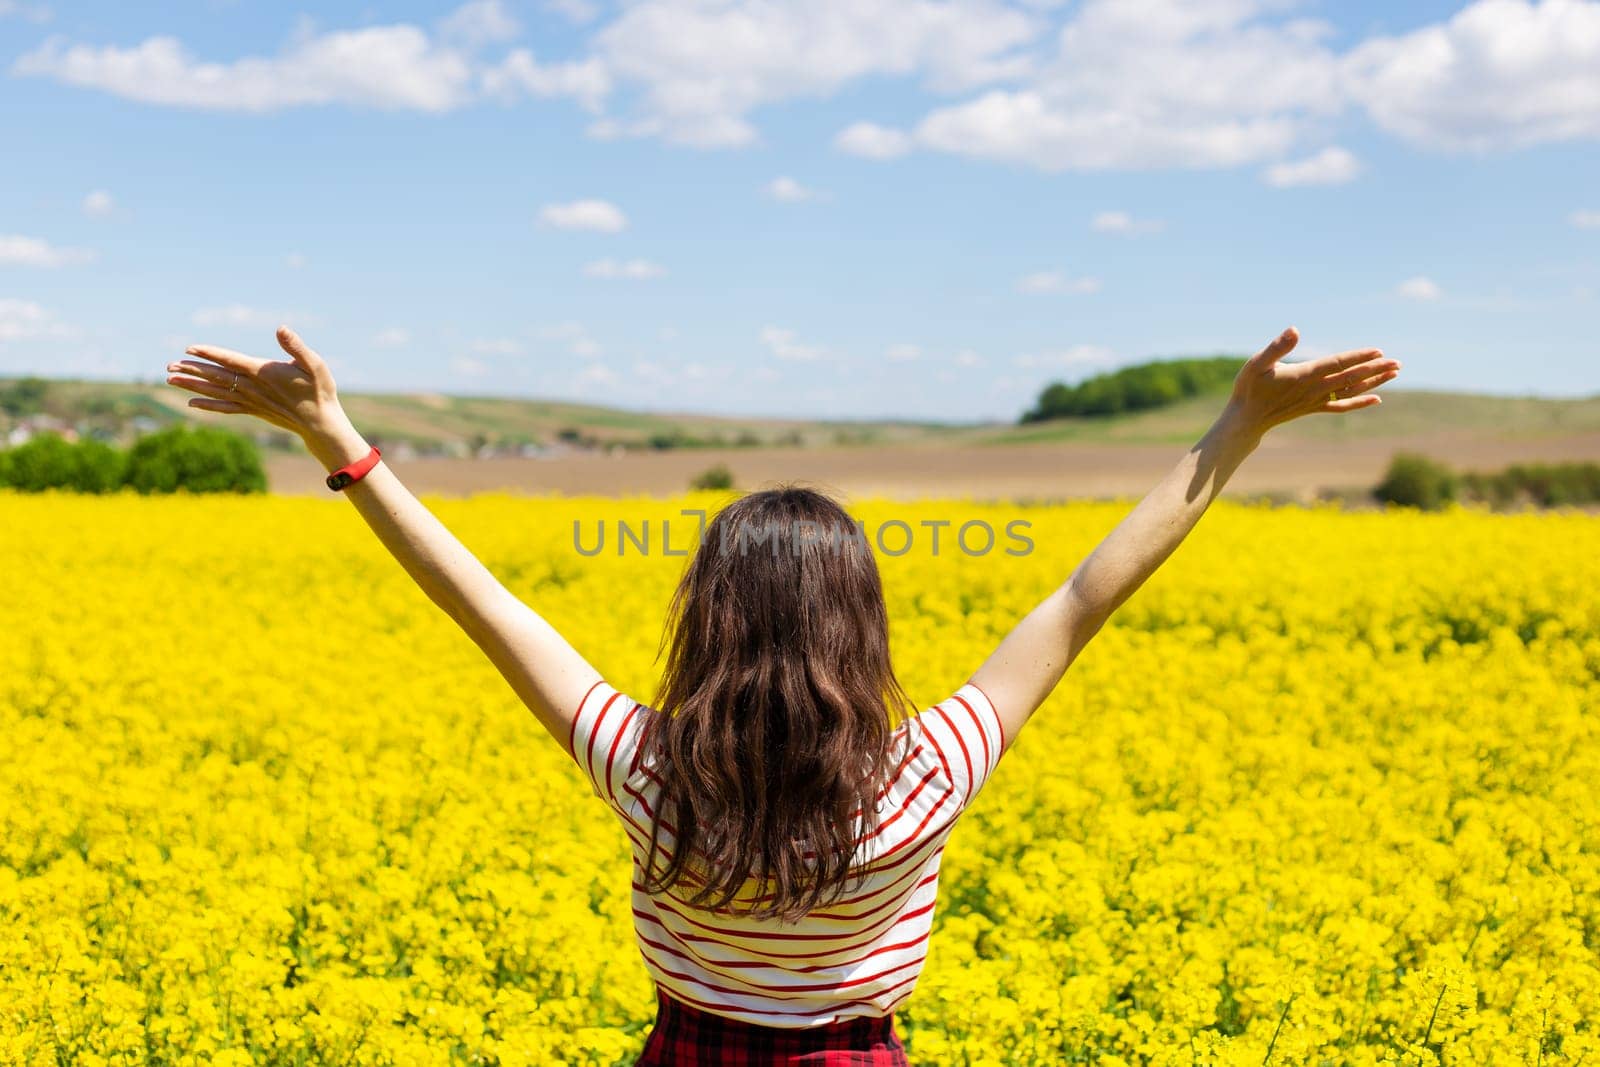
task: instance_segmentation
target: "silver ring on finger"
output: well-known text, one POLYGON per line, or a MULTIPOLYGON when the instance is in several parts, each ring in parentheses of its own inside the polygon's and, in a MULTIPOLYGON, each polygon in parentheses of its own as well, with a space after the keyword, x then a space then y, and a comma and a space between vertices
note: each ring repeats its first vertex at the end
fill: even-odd
POLYGON ((234 376, 230 388, 230 392, 236 391, 238 381, 239 377, 238 372, 234 372, 234 376))

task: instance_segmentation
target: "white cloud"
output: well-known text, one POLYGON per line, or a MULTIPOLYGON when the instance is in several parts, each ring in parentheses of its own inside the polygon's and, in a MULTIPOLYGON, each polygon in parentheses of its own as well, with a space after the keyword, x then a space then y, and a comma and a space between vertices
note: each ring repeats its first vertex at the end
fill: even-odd
POLYGON ((1055 271, 1042 271, 1027 275, 1019 279, 1017 283, 1018 291, 1031 294, 1087 294, 1097 292, 1102 287, 1099 279, 1089 276, 1072 278, 1055 271))
POLYGON ((371 342, 375 347, 386 348, 401 347, 410 343, 411 337, 408 331, 401 327, 387 327, 378 331, 373 337, 371 342))
MULTIPOLYGON (((1332 120, 1354 105, 1401 138, 1445 149, 1486 150, 1600 136, 1600 0, 1474 0, 1448 20, 1334 51, 1335 27, 1302 15, 1304 0, 887 0, 636 0, 612 6, 589 0, 544 0, 543 9, 582 24, 615 10, 567 59, 540 61, 525 47, 486 57, 485 48, 512 41, 520 31, 504 0, 472 0, 429 28, 402 22, 325 33, 302 28, 276 53, 215 60, 195 56, 174 36, 153 36, 130 46, 96 46, 54 37, 14 61, 10 71, 169 106, 261 112, 326 103, 442 113, 486 98, 570 98, 596 115, 588 131, 597 138, 652 136, 700 147, 736 146, 759 139, 752 115, 780 101, 825 99, 868 79, 905 79, 939 102, 900 129, 859 121, 834 136, 837 150, 873 159, 891 160, 918 148, 1057 171, 1261 165, 1267 182, 1284 186, 1350 180, 1353 160, 1342 148, 1321 148, 1332 120), (602 110, 624 88, 624 104, 602 110)), ((0 0, 0 15, 43 10, 0 0)))
POLYGON ((536 337, 543 340, 556 341, 565 344, 571 353, 589 359, 598 356, 602 351, 602 347, 589 333, 583 323, 569 320, 564 322, 542 326, 533 331, 536 337))
POLYGON ((757 135, 747 116, 758 107, 787 99, 824 97, 861 78, 877 75, 921 76, 924 85, 935 91, 956 91, 1023 73, 1027 62, 1015 51, 1035 37, 1044 23, 994 0, 658 0, 635 0, 593 37, 595 52, 618 79, 639 86, 636 116, 601 125, 595 132, 601 136, 655 135, 686 144, 717 146, 750 143, 757 135))
POLYGON ((607 366, 597 363, 592 363, 585 366, 576 378, 575 384, 578 389, 585 391, 591 387, 598 386, 603 387, 615 385, 618 380, 617 375, 607 366))
POLYGON ((635 377, 640 380, 656 384, 669 384, 674 377, 668 369, 661 364, 650 361, 641 360, 634 362, 633 371, 635 377))
POLYGON ((114 209, 114 201, 110 193, 104 190, 95 190, 87 194, 82 202, 81 208, 84 214, 96 217, 103 217, 111 214, 114 209))
POLYGON ((438 22, 441 37, 471 47, 514 39, 520 32, 520 26, 499 0, 471 0, 438 22))
POLYGON ((1013 361, 1017 367, 1034 370, 1068 370, 1104 366, 1113 359, 1113 351, 1103 346, 1088 344, 1078 344, 1065 349, 1040 353, 1030 353, 1017 356, 1013 361))
POLYGON ((606 201, 595 199, 584 199, 566 203, 557 203, 544 206, 539 213, 539 221, 544 225, 560 229, 613 233, 619 232, 626 228, 627 222, 626 217, 618 207, 606 201))
POLYGON ((1263 178, 1268 184, 1279 188, 1312 185, 1330 185, 1348 183, 1361 173, 1361 165, 1354 155, 1342 147, 1330 146, 1307 158, 1274 164, 1264 171, 1263 178))
POLYGON ((1417 276, 1401 282, 1396 286, 1395 294, 1405 299, 1422 302, 1438 300, 1442 294, 1441 288, 1433 281, 1425 276, 1417 276))
POLYGON ((529 49, 519 48, 509 53, 498 65, 485 69, 479 77, 485 93, 506 100, 514 100, 519 92, 538 98, 572 97, 588 111, 598 111, 612 86, 611 78, 603 63, 592 57, 579 61, 568 61, 540 64, 529 49))
POLYGON ((235 327, 273 327, 291 321, 305 322, 309 320, 308 316, 278 311, 265 310, 237 303, 197 309, 189 317, 195 326, 210 327, 230 326, 235 327))
POLYGON ((289 269, 296 270, 303 269, 308 263, 308 259, 303 253, 293 252, 285 255, 285 264, 289 269))
POLYGON ((1586 229, 1600 229, 1600 211, 1594 210, 1579 210, 1573 212, 1568 219, 1569 223, 1575 228, 1586 229))
POLYGON ((778 359, 803 362, 819 360, 827 353, 820 347, 800 342, 793 330, 771 326, 762 328, 759 336, 761 343, 766 346, 771 354, 778 359))
POLYGON ((0 298, 0 344, 13 341, 41 338, 70 336, 73 331, 57 319, 54 314, 37 303, 11 298, 0 298))
POLYGON ((97 254, 90 249, 54 246, 41 239, 18 235, 0 235, 0 266, 8 265, 53 268, 84 263, 94 260, 97 254))
POLYGON ((1326 22, 1295 16, 1296 0, 1082 0, 1063 21, 1053 49, 1007 86, 995 86, 965 101, 934 109, 902 131, 862 123, 837 139, 840 148, 888 159, 918 148, 1033 166, 1048 171, 1273 165, 1263 178, 1275 185, 1347 182, 1361 170, 1353 156, 1336 145, 1305 155, 1335 117, 1355 104, 1382 127, 1410 140, 1445 149, 1479 150, 1600 136, 1600 4, 1592 0, 1477 0, 1448 20, 1400 36, 1370 39, 1341 54, 1328 47, 1335 31, 1326 22))
POLYGON ((913 147, 912 138, 902 131, 884 127, 868 122, 857 122, 841 131, 834 139, 834 146, 840 151, 870 159, 885 160, 897 158, 908 153, 913 147))
POLYGON ((581 24, 593 21, 599 14, 599 7, 591 0, 545 0, 544 9, 561 16, 574 23, 581 24))
POLYGON ((602 259, 585 264, 583 274, 588 277, 611 280, 645 280, 657 278, 665 275, 666 271, 661 265, 642 259, 634 259, 623 261, 608 259, 602 259))
POLYGON ((1409 140, 1445 150, 1484 151, 1600 136, 1600 4, 1589 0, 1548 0, 1535 4, 1517 0, 1476 0, 1443 23, 1432 24, 1400 36, 1366 40, 1345 57, 1344 73, 1349 95, 1361 103, 1379 126, 1409 140))
POLYGON ((952 360, 957 366, 965 368, 974 368, 984 365, 985 361, 976 351, 966 349, 956 353, 952 360))
POLYGON ((0 0, 0 18, 15 17, 29 22, 42 23, 49 21, 52 17, 52 13, 49 8, 43 5, 35 5, 20 3, 15 0, 0 0))
POLYGON ((473 340, 468 346, 471 351, 479 354, 507 356, 520 354, 522 350, 521 344, 514 339, 502 338, 488 338, 473 340))
POLYGON ((482 46, 513 40, 521 30, 500 0, 473 0, 439 21, 437 35, 405 23, 318 34, 303 29, 276 56, 247 56, 229 61, 209 61, 193 56, 175 36, 153 36, 132 47, 83 45, 54 38, 16 60, 11 73, 44 77, 149 103, 201 109, 266 112, 299 106, 338 104, 430 112, 446 112, 488 96, 510 101, 524 95, 542 98, 569 97, 595 112, 612 86, 605 64, 595 57, 541 64, 527 48, 515 48, 493 63, 479 56, 482 46))
POLYGON ((268 112, 290 107, 338 103, 393 109, 443 113, 471 99, 472 67, 468 57, 453 47, 441 46, 415 25, 400 24, 300 37, 276 57, 249 56, 228 62, 203 61, 189 54, 180 41, 170 36, 153 36, 132 47, 71 45, 55 38, 17 59, 12 68, 13 74, 43 77, 148 103, 211 110, 268 112))
POLYGON ((922 351, 918 345, 909 343, 898 343, 890 346, 884 354, 888 360, 894 362, 909 362, 920 358, 922 351))
POLYGON ((464 356, 459 356, 452 360, 451 369, 458 374, 469 377, 481 377, 489 372, 489 365, 480 360, 464 356))
POLYGON ((1060 29, 1055 52, 1021 88, 991 90, 972 100, 928 113, 910 133, 917 145, 944 152, 1029 165, 1049 171, 1168 167, 1223 167, 1270 159, 1285 153, 1310 130, 1310 118, 1338 109, 1337 58, 1319 42, 1332 28, 1311 20, 1268 21, 1265 17, 1287 6, 1279 0, 1085 0, 1060 29))
POLYGON ((1165 224, 1162 220, 1148 219, 1137 219, 1123 211, 1104 211, 1096 214, 1091 221, 1091 229, 1097 232, 1130 236, 1155 233, 1164 229, 1165 224))
POLYGON ((791 177, 781 176, 774 179, 765 186, 765 194, 775 201, 790 203, 801 202, 816 199, 819 195, 816 190, 810 189, 791 177))

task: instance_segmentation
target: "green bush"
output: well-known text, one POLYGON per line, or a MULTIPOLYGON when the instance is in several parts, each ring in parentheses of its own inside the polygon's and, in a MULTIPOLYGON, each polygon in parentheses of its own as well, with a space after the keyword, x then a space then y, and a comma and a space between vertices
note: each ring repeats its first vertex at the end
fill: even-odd
POLYGON ((730 469, 724 464, 718 464, 696 475, 690 482, 690 489, 695 490, 713 490, 720 491, 732 489, 733 485, 733 475, 730 469))
POLYGON ((266 491, 267 482, 256 447, 250 440, 234 433, 211 427, 190 428, 181 423, 139 438, 128 451, 125 483, 143 494, 174 492, 181 488, 193 492, 227 492, 254 493, 266 491))
POLYGON ((77 476, 77 449, 57 432, 45 431, 35 435, 28 441, 9 450, 8 484, 23 491, 36 492, 56 488, 72 488, 77 476))
POLYGON ((91 493, 112 493, 120 489, 124 483, 127 461, 126 453, 103 441, 90 438, 80 439, 76 447, 76 467, 75 476, 71 487, 80 492, 91 493))
POLYGON ((1600 500, 1600 464, 1588 463, 1537 464, 1513 465, 1504 472, 1503 478, 1515 488, 1525 491, 1541 506, 1550 507, 1591 503, 1600 500))
POLYGON ((33 492, 55 488, 94 493, 115 492, 122 484, 124 459, 120 452, 105 442, 87 438, 73 444, 56 431, 43 431, 23 444, 0 453, 0 485, 33 492))
POLYGON ((42 431, 21 445, 0 452, 0 485, 31 492, 56 489, 98 494, 115 492, 128 485, 142 493, 173 492, 180 488, 193 492, 266 492, 267 483, 256 446, 249 439, 228 431, 207 427, 192 429, 181 423, 139 439, 125 452, 104 441, 85 436, 74 444, 55 431, 42 431))
POLYGON ((1374 496, 1381 502, 1428 510, 1437 510, 1456 499, 1460 485, 1459 477, 1447 467, 1421 454, 1402 452, 1394 454, 1384 478, 1374 489, 1374 496))
POLYGON ((1093 376, 1074 386, 1058 382, 1050 384, 1042 391, 1034 408, 1023 415, 1021 421, 1027 423, 1065 417, 1110 415, 1156 408, 1171 404, 1186 397, 1231 386, 1244 363, 1243 358, 1221 356, 1209 358, 1169 360, 1148 362, 1093 376))
POLYGON ((1465 495, 1488 502, 1496 509, 1507 509, 1523 498, 1539 507, 1554 507, 1600 503, 1600 465, 1593 462, 1514 464, 1499 472, 1487 473, 1475 472, 1462 475, 1461 487, 1465 495))

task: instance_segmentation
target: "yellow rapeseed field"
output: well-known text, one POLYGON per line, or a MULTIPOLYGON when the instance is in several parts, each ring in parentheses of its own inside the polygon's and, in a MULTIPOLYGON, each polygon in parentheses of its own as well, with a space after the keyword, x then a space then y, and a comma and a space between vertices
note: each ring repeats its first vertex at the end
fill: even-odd
MULTIPOLYGON (((947 847, 931 958, 898 1024, 916 1064, 1600 1064, 1600 518, 1272 509, 1223 501, 1092 643, 1010 751, 947 847)), ((93 497, 0 493, 0 1064, 619 1064, 640 1050, 655 1006, 629 923, 629 850, 620 826, 476 647, 431 604, 342 499, 93 497)), ((882 555, 898 672, 919 703, 940 700, 966 679, 1015 620, 1062 580, 1133 503, 1039 506, 855 501, 869 534, 898 519, 914 534, 906 555, 882 555), (956 526, 979 518, 999 533, 991 552, 967 556, 953 543, 956 526), (1004 526, 1020 519, 1034 550, 1012 557, 1004 526)), ((670 519, 675 552, 696 532, 679 508, 717 504, 713 494, 672 501, 482 497, 426 502, 505 583, 550 618, 615 685, 649 700, 665 604, 684 560, 661 553, 661 521, 670 519), (616 555, 615 523, 649 521, 651 554, 616 555), (574 549, 575 520, 588 547, 606 523, 606 551, 591 558, 574 549)))

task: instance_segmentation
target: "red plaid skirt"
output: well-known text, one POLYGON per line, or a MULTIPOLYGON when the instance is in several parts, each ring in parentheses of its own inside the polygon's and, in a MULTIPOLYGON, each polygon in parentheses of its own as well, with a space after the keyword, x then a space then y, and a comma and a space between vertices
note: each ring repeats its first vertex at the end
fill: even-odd
POLYGON ((768 1027, 727 1018, 692 1007, 669 996, 657 986, 658 1012, 656 1022, 636 1067, 768 1067, 772 1065, 849 1065, 853 1067, 910 1067, 902 1043, 894 1028, 894 1016, 851 1018, 834 1024, 796 1029, 768 1027))

